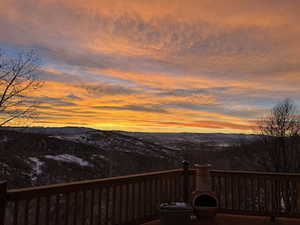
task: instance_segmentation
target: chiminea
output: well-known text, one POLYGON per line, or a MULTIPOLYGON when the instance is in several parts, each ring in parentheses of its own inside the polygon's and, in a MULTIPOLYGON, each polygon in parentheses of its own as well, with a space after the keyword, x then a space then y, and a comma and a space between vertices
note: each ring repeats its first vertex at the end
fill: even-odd
POLYGON ((210 224, 213 225, 215 222, 215 218, 218 206, 218 202, 216 196, 211 190, 211 179, 209 171, 211 167, 211 165, 200 165, 196 164, 195 166, 196 170, 196 189, 193 193, 193 205, 194 213, 199 221, 206 221, 210 224))

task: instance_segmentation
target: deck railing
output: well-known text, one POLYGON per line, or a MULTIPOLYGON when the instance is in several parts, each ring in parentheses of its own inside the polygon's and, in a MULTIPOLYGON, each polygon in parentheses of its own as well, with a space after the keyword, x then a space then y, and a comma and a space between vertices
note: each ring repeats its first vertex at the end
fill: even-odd
POLYGON ((224 212, 238 214, 275 216, 300 217, 300 174, 282 173, 251 172, 241 171, 233 171, 211 170, 212 182, 212 187, 217 196, 219 203, 219 208, 220 212, 224 212))
POLYGON ((184 190, 183 182, 188 176, 188 169, 176 169, 165 171, 148 173, 136 175, 117 177, 55 185, 51 185, 29 188, 11 190, 5 191, 5 184, 0 185, 0 225, 86 225, 124 225, 128 224, 132 225, 150 221, 158 216, 158 207, 160 202, 183 201, 186 197, 183 193, 191 192, 191 190, 184 190), (1 215, 5 210, 5 218, 1 220, 1 215))
MULTIPOLYGON (((161 202, 183 201, 192 202, 192 192, 195 188, 195 170, 189 169, 186 163, 183 169, 179 169, 126 176, 101 179, 63 184, 11 190, 6 190, 6 183, 0 184, 0 225, 101 225, 135 225, 150 221, 157 218, 159 214, 158 207, 161 202)), ((219 205, 219 211, 225 213, 254 215, 300 217, 300 175, 296 174, 251 172, 237 171, 211 170, 212 189, 216 194, 219 205)))

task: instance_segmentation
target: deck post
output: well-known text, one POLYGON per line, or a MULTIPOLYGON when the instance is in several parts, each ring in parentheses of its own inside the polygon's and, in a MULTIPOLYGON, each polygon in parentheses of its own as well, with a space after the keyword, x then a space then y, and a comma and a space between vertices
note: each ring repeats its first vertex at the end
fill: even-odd
POLYGON ((183 201, 187 203, 188 203, 189 199, 189 196, 190 192, 189 194, 190 189, 189 180, 189 162, 184 160, 182 163, 183 169, 183 201))
POLYGON ((5 214, 6 202, 7 186, 7 182, 5 181, 1 182, 0 183, 0 225, 4 225, 5 214))

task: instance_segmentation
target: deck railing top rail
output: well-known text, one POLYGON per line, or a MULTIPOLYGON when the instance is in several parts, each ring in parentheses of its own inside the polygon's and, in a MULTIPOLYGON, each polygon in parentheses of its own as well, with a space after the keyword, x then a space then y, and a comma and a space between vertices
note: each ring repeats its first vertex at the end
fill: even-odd
POLYGON ((0 185, 0 225, 38 225, 42 224, 51 225, 98 224, 124 225, 133 224, 138 224, 149 221, 158 216, 158 206, 161 202, 180 201, 184 200, 183 192, 190 193, 190 190, 184 188, 184 177, 192 179, 188 170, 184 168, 124 176, 122 176, 67 183, 25 188, 8 190, 4 189, 4 185, 0 185), (3 217, 4 211, 6 215, 3 217))
POLYGON ((268 172, 250 171, 232 170, 211 170, 210 173, 213 174, 217 175, 218 174, 222 174, 222 176, 226 175, 230 176, 231 175, 241 175, 258 176, 270 176, 283 177, 287 177, 300 178, 300 173, 292 173, 274 172, 268 172))
MULTIPOLYGON (((99 179, 18 189, 14 189, 6 191, 4 187, 0 190, 0 217, 3 217, 3 213, 6 206, 6 225, 16 224, 37 225, 41 224, 56 225, 60 224, 69 225, 74 221, 79 221, 79 224, 93 224, 132 225, 147 221, 158 216, 158 207, 160 203, 174 201, 191 201, 192 193, 195 189, 195 176, 196 169, 191 168, 185 163, 183 169, 178 169, 99 179), (5 202, 4 209, 1 203, 5 202), (64 222, 56 222, 61 220, 64 222)), ((219 210, 231 213, 244 213, 258 215, 277 215, 300 216, 300 174, 248 171, 226 170, 210 170, 213 191, 216 193, 219 203, 219 210)))

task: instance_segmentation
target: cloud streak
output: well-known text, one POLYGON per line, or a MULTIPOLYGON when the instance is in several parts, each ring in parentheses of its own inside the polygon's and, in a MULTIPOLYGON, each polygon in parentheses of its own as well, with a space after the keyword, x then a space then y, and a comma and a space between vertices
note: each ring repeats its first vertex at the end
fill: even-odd
POLYGON ((4 31, 0 37, 0 48, 11 53, 21 48, 36 48, 44 61, 39 75, 46 84, 44 89, 30 95, 42 102, 39 108, 42 123, 51 125, 76 123, 99 128, 136 130, 199 131, 251 132, 252 121, 282 98, 289 97, 300 103, 299 85, 300 79, 300 53, 299 46, 300 30, 298 26, 300 3, 290 0, 250 1, 220 0, 216 1, 176 0, 172 1, 162 0, 147 1, 143 0, 90 0, 86 1, 78 0, 47 0, 37 2, 33 0, 2 0, 0 7, 0 30, 4 31))

